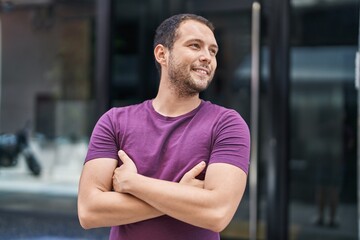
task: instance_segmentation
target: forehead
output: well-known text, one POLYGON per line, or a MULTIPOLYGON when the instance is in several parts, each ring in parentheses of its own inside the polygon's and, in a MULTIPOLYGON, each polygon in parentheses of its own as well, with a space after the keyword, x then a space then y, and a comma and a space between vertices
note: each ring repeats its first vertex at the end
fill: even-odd
POLYGON ((193 39, 197 39, 202 40, 211 44, 217 45, 216 40, 214 34, 210 28, 204 24, 200 22, 193 20, 187 20, 183 22, 179 25, 178 32, 178 41, 187 41, 193 39))

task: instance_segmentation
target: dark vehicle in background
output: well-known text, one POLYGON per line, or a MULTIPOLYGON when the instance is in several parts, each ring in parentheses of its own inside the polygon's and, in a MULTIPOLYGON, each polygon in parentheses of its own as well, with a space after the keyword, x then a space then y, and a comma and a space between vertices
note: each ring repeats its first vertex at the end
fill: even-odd
POLYGON ((6 133, 0 134, 0 167, 13 167, 17 165, 19 160, 22 155, 26 162, 28 168, 34 176, 39 176, 41 173, 41 166, 38 160, 34 154, 29 144, 29 127, 25 127, 16 133, 6 133))

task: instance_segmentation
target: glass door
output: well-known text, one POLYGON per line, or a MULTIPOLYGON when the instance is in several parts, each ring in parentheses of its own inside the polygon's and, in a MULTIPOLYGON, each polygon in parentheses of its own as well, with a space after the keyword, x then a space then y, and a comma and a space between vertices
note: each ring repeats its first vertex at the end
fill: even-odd
POLYGON ((358 48, 358 26, 359 20, 358 1, 330 1, 325 3, 319 0, 307 5, 294 0, 292 4, 291 68, 290 129, 290 139, 291 145, 289 169, 290 173, 289 220, 289 236, 299 240, 306 239, 358 239, 357 212, 358 206, 356 193, 358 188, 356 135, 359 123, 357 114, 358 106, 357 91, 354 85, 355 56, 358 48), (333 16, 337 16, 335 22, 333 16), (325 27, 331 24, 330 28, 325 27))
POLYGON ((246 0, 238 1, 222 1, 220 5, 218 1, 200 0, 188 0, 185 4, 187 12, 198 14, 205 17, 214 23, 215 27, 215 34, 220 49, 217 57, 218 65, 217 72, 213 81, 209 89, 203 93, 202 98, 217 104, 237 110, 248 124, 251 130, 252 145, 251 164, 247 189, 240 205, 231 223, 221 234, 222 239, 257 239, 258 197, 257 157, 259 101, 259 67, 260 45, 260 3, 253 1, 246 0))
POLYGON ((166 17, 178 13, 186 12, 198 14, 207 18, 215 24, 215 34, 220 50, 217 56, 218 64, 216 75, 210 87, 203 93, 201 97, 214 103, 237 110, 242 116, 251 128, 252 150, 251 166, 247 189, 239 208, 232 222, 222 234, 222 239, 257 239, 257 232, 263 236, 264 231, 258 230, 257 220, 258 216, 258 193, 257 160, 259 88, 260 22, 260 4, 253 0, 225 0, 220 2, 215 0, 195 0, 177 1, 155 0, 151 1, 141 0, 114 1, 114 20, 112 24, 113 38, 111 47, 112 51, 111 64, 111 88, 110 93, 111 105, 119 106, 141 101, 156 95, 158 77, 153 64, 153 52, 146 49, 152 49, 153 34, 157 26, 166 17))

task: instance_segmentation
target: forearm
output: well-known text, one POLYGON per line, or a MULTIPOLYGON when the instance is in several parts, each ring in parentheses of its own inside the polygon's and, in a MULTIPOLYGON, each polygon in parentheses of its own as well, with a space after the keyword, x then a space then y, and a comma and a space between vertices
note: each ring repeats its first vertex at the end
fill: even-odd
POLYGON ((204 162, 201 162, 183 176, 180 183, 156 179, 148 177, 138 174, 134 163, 124 152, 120 151, 119 157, 123 161, 123 165, 114 171, 113 182, 114 188, 117 192, 130 194, 147 203, 163 213, 177 219, 192 225, 208 229, 217 232, 222 231, 228 224, 231 220, 239 204, 245 189, 247 176, 245 172, 239 168, 229 164, 219 163, 209 165, 206 171, 205 180, 199 185, 195 178, 203 170, 205 166, 204 162))
POLYGON ((82 227, 88 229, 90 228, 105 227, 121 225, 137 222, 153 218, 163 215, 161 212, 143 201, 140 200, 135 197, 128 194, 113 192, 103 192, 99 190, 99 191, 93 193, 86 196, 79 195, 78 202, 78 207, 79 219, 82 227))
POLYGON ((220 197, 218 197, 218 193, 214 191, 182 184, 149 178, 141 175, 136 175, 135 177, 126 182, 123 186, 125 191, 147 203, 165 214, 177 219, 188 223, 192 225, 220 232, 223 226, 225 226, 229 220, 226 215, 225 209, 221 209, 220 197))

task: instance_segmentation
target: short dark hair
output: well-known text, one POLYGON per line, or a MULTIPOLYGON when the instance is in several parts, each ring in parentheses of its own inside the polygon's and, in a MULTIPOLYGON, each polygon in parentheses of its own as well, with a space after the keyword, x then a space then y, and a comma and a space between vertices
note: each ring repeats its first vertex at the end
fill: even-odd
MULTIPOLYGON (((210 28, 213 33, 214 31, 214 27, 212 23, 210 21, 203 17, 198 15, 192 14, 178 14, 170 17, 165 20, 160 24, 156 30, 155 36, 154 39, 153 48, 154 48, 159 44, 161 44, 170 50, 173 48, 174 43, 177 39, 179 36, 177 31, 181 23, 187 20, 194 20, 204 24, 205 25, 210 28)), ((160 74, 161 71, 161 67, 159 63, 155 60, 155 64, 160 74)))

